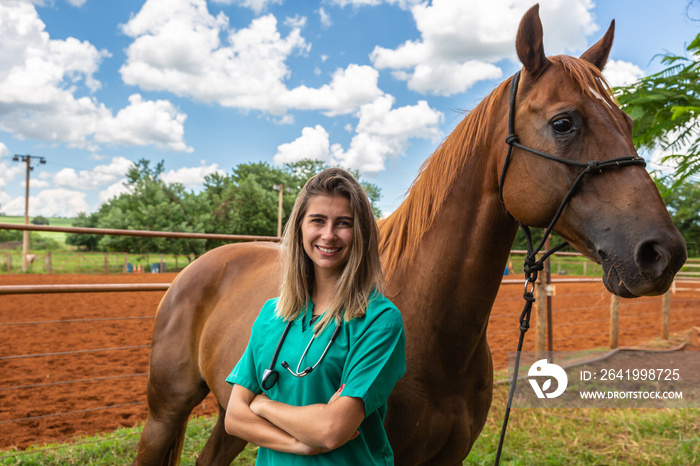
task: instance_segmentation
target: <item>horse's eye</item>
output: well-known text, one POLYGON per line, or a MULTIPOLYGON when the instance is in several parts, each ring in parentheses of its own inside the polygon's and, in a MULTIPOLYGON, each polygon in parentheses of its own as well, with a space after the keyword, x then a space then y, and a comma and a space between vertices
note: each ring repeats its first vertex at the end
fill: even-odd
POLYGON ((567 133, 573 129, 572 121, 568 118, 561 118, 556 120, 552 124, 555 132, 559 134, 563 134, 567 133))

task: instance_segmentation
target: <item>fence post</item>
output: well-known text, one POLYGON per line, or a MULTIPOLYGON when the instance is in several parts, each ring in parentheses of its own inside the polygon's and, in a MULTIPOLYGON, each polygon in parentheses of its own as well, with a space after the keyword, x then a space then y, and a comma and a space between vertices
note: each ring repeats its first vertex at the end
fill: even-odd
POLYGON ((619 316, 619 296, 612 294, 611 293, 610 315, 610 335, 609 333, 610 348, 614 349, 618 347, 619 316))
POLYGON ((7 253, 7 270, 8 274, 11 274, 11 267, 12 257, 11 253, 7 253))
POLYGON ((124 258, 123 273, 128 273, 128 253, 124 253, 124 258))
POLYGON ((47 273, 52 273, 52 258, 51 251, 48 251, 45 257, 45 262, 44 266, 47 273))
POLYGON ((536 296, 537 308, 536 331, 536 335, 535 346, 538 359, 545 357, 546 345, 546 323, 547 319, 546 310, 546 287, 541 278, 536 281, 536 296))
POLYGON ((662 297, 662 336, 661 334, 662 339, 669 339, 670 315, 670 304, 671 292, 669 289, 662 297))
POLYGON ((160 256, 159 271, 160 273, 164 273, 164 266, 165 268, 163 253, 161 253, 160 256))

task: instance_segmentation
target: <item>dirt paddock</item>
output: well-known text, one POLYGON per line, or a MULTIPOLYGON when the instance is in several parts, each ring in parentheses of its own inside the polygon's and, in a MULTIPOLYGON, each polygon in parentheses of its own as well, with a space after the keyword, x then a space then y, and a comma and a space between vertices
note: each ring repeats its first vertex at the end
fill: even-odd
MULTIPOLYGON (((132 426, 144 420, 146 415, 146 376, 153 318, 163 292, 121 292, 117 293, 45 294, 41 295, 0 295, 0 449, 69 440, 72 436, 111 431, 119 427, 132 426)), ((601 283, 569 283, 556 285, 553 303, 553 346, 556 351, 575 350, 609 345, 609 315, 610 297, 601 283)), ((492 313, 488 334, 496 368, 507 365, 507 354, 516 348, 518 332, 518 318, 523 306, 521 285, 502 285, 492 313)), ((661 297, 621 300, 619 346, 630 346, 661 336, 661 297)), ((176 274, 80 275, 5 275, 0 275, 0 285, 91 283, 170 283, 176 274)), ((680 332, 700 324, 700 285, 694 285, 698 290, 679 291, 671 297, 671 332, 680 332)), ((195 414, 213 413, 217 411, 216 401, 210 396, 196 409, 195 414)), ((534 350, 534 322, 536 317, 533 313, 533 329, 527 334, 525 350, 534 350)))

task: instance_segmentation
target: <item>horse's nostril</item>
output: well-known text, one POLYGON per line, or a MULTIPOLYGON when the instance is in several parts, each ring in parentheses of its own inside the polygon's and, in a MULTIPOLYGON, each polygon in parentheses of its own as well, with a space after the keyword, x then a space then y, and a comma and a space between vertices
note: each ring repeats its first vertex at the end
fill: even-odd
POLYGON ((643 242, 637 249, 635 257, 635 261, 641 273, 650 277, 651 278, 657 278, 664 274, 669 262, 669 255, 659 243, 653 240, 643 242))

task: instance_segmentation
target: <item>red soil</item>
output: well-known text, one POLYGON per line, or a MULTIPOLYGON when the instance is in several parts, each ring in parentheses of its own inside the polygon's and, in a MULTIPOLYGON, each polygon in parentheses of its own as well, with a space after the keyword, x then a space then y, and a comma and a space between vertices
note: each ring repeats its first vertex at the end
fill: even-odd
MULTIPOLYGON (((45 294, 41 295, 0 295, 0 409, 0 449, 67 440, 76 435, 108 432, 123 426, 132 426, 144 420, 146 415, 146 376, 153 318, 163 292, 122 292, 116 293, 45 294)), ((553 301, 554 349, 558 351, 585 349, 609 345, 609 295, 601 283, 557 284, 553 301)), ((492 313, 488 334, 496 368, 507 366, 507 352, 515 350, 519 331, 518 318, 523 306, 522 285, 502 285, 492 313)), ((630 346, 661 336, 661 297, 633 300, 621 300, 619 346, 630 346)), ((124 275, 0 275, 0 285, 90 283, 170 283, 176 274, 132 274, 124 275)), ((679 332, 700 324, 700 284, 697 291, 680 291, 673 295, 671 302, 671 332, 679 332)), ((196 414, 217 412, 216 402, 211 395, 195 410, 196 414)), ((536 316, 533 312, 533 326, 526 338, 525 350, 534 350, 536 316)))

